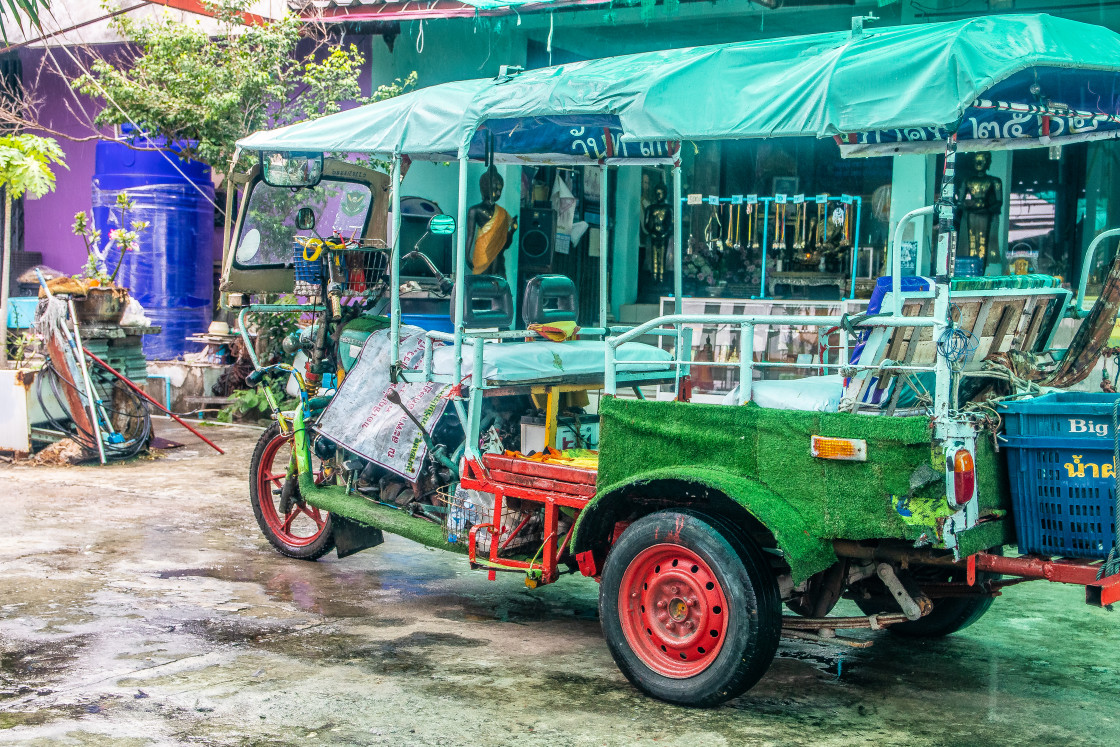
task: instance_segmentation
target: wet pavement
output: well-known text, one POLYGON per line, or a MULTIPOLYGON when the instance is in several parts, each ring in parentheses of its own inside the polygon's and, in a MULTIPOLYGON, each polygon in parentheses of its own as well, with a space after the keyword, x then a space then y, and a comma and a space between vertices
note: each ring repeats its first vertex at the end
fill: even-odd
POLYGON ((208 429, 229 452, 223 457, 163 426, 163 434, 188 443, 159 457, 110 467, 0 467, 4 538, 0 545, 0 744, 145 745, 149 744, 642 745, 837 745, 1120 744, 1120 661, 1115 654, 1120 615, 1084 606, 1080 589, 1037 582, 1009 588, 982 620, 959 635, 933 642, 913 642, 871 633, 877 644, 863 651, 785 641, 768 675, 748 694, 718 709, 698 712, 644 698, 622 678, 605 648, 596 616, 596 584, 575 576, 531 592, 511 573, 490 582, 456 556, 391 537, 383 546, 348 558, 307 563, 278 556, 260 534, 248 502, 247 467, 257 432, 243 428, 208 429))

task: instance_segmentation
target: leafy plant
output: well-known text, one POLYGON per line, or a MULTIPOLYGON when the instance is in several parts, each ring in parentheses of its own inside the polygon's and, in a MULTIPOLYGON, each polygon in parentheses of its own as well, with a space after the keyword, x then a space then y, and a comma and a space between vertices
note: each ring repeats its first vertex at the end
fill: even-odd
POLYGON ((28 332, 17 333, 8 333, 8 344, 11 349, 11 354, 8 359, 17 365, 27 361, 37 351, 39 339, 34 333, 28 332))
MULTIPOLYGON (((299 329, 298 314, 284 313, 250 312, 246 318, 247 322, 256 332, 256 348, 259 359, 264 363, 291 362, 291 356, 283 350, 282 345, 285 338, 299 329)), ((298 302, 293 294, 263 294, 254 298, 254 303, 267 304, 285 304, 294 305, 298 302)))
POLYGON ((55 181, 53 166, 57 165, 65 167, 64 154, 56 140, 28 134, 0 136, 0 184, 11 192, 12 199, 18 199, 26 193, 35 198, 41 197, 54 189, 55 181))
MULTIPOLYGON (((27 194, 37 199, 55 188, 54 165, 66 167, 62 150, 55 139, 26 134, 0 136, 0 187, 4 188, 3 211, 3 253, 0 262, 5 268, 10 266, 12 230, 12 201, 27 194)), ((7 364, 7 323, 8 315, 7 286, 0 290, 0 367, 7 364)), ((16 5, 25 10, 34 9, 33 0, 7 0, 10 7, 14 10, 16 5)))
POLYGON ((40 28, 40 13, 44 10, 49 10, 50 0, 3 0, 0 4, 0 36, 7 45, 8 41, 8 24, 14 19, 18 28, 22 29, 25 20, 32 29, 40 28))
POLYGON ((139 250, 139 236, 150 224, 146 221, 128 221, 128 214, 134 205, 128 194, 123 192, 117 195, 115 207, 120 211, 119 228, 110 230, 104 248, 100 248, 102 232, 94 227, 92 218, 83 211, 76 214, 72 228, 73 233, 83 239, 87 250, 87 260, 81 276, 98 284, 110 286, 114 285, 121 269, 126 253, 139 250), (112 247, 116 247, 119 254, 115 267, 111 273, 107 272, 106 260, 112 247))
POLYGON ((234 418, 253 420, 259 420, 267 418, 270 414, 271 410, 265 388, 269 389, 282 410, 292 409, 296 406, 297 400, 288 397, 283 388, 284 384, 283 380, 273 380, 266 384, 262 383, 254 388, 235 391, 231 396, 232 402, 218 413, 217 418, 218 422, 233 422, 234 418))
POLYGON ((354 44, 330 46, 323 28, 308 24, 291 14, 272 20, 248 20, 249 0, 222 0, 209 6, 220 26, 216 36, 196 25, 180 23, 168 18, 140 23, 123 14, 112 20, 115 30, 135 44, 118 60, 96 60, 88 72, 71 81, 73 88, 106 104, 95 119, 98 125, 138 124, 152 138, 164 138, 183 147, 182 156, 197 159, 223 171, 230 165, 237 140, 257 130, 336 113, 347 100, 363 103, 396 95, 415 83, 415 74, 378 89, 371 97, 361 97, 360 76, 365 59, 354 44), (306 38, 317 42, 308 53, 301 44, 306 38))

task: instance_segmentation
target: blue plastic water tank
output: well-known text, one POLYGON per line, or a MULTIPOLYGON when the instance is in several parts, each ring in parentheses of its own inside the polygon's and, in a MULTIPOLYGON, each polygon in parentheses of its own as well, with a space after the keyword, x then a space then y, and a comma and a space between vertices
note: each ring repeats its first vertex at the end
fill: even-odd
MULTIPOLYGON (((133 203, 126 222, 147 221, 150 227, 140 235, 139 250, 125 254, 117 282, 142 304, 148 317, 163 330, 161 334, 145 336, 143 352, 149 359, 170 360, 198 347, 185 342, 186 336, 206 331, 212 318, 212 244, 214 232, 214 190, 209 166, 195 161, 183 161, 174 152, 155 150, 165 143, 135 135, 127 140, 98 142, 96 149, 92 194, 94 224, 101 232, 101 249, 109 242, 109 232, 120 227, 120 210, 114 207, 119 193, 127 192, 133 203)), ((105 260, 110 273, 121 258, 114 248, 105 260)))

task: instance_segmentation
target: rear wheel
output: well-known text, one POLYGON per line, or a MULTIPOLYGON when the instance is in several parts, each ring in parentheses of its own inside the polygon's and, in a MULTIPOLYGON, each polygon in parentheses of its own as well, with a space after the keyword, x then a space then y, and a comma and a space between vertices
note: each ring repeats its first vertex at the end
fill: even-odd
MULTIPOLYGON (((930 638, 943 637, 960 631, 974 623, 986 613, 994 601, 994 597, 978 593, 974 595, 934 598, 932 610, 920 619, 888 626, 888 630, 895 635, 912 638, 930 638)), ((966 587, 966 573, 963 569, 928 566, 912 566, 908 572, 911 578, 919 587, 929 584, 960 584, 962 591, 972 587, 966 587)), ((897 612, 899 608, 884 588, 883 595, 875 595, 870 599, 855 598, 856 603, 864 614, 875 614, 885 611, 897 612)), ((1000 578, 999 574, 977 573, 977 585, 1000 578)))
POLYGON ((631 683, 651 696, 676 704, 709 707, 735 697, 753 686, 766 672, 776 652, 781 630, 781 603, 774 575, 752 540, 718 520, 688 511, 663 511, 638 519, 626 529, 608 555, 603 572, 599 606, 604 635, 614 660, 631 683))
POLYGON ((252 457, 250 471, 250 496, 255 516, 262 531, 271 544, 283 554, 298 559, 317 560, 335 547, 330 515, 306 503, 299 494, 298 485, 291 485, 291 498, 285 502, 283 495, 288 467, 292 456, 292 436, 281 432, 278 423, 273 423, 261 436, 252 457))

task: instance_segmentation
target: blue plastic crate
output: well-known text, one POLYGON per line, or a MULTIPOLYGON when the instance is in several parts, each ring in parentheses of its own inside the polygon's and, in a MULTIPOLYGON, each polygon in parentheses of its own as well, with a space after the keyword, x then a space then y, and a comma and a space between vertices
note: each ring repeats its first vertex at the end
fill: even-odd
POLYGON ((309 261, 304 258, 304 249, 298 241, 293 243, 293 262, 296 281, 314 284, 320 284, 322 280, 322 265, 319 259, 313 261, 309 261))
POLYGON ((1081 558, 1105 558, 1113 546, 1115 524, 1112 411, 1120 395, 1061 392, 1000 406, 1007 434, 1001 440, 1007 455, 1015 522, 1020 552, 1081 558))
POLYGON ((1032 436, 1100 439, 1112 448, 1113 435, 1111 426, 1113 409, 1120 395, 1100 393, 1058 392, 1029 399, 1001 404, 999 409, 1003 419, 1006 434, 1010 436, 1032 436))

